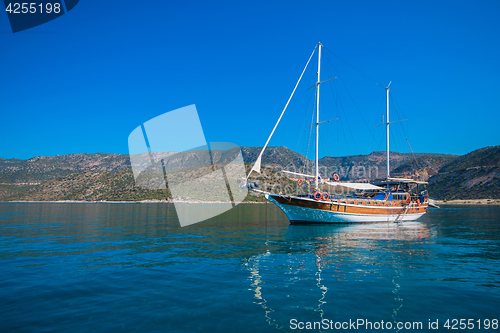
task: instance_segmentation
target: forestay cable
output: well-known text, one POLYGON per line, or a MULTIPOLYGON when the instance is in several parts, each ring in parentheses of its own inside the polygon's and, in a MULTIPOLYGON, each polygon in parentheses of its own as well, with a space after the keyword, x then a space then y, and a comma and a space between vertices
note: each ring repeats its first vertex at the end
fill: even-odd
POLYGON ((264 146, 261 151, 254 164, 247 176, 247 180, 252 172, 252 171, 256 171, 256 172, 260 173, 261 165, 261 159, 264 152, 279 123, 281 120, 296 90, 309 63, 312 58, 317 47, 317 45, 316 45, 299 78, 281 114, 270 135, 264 146))

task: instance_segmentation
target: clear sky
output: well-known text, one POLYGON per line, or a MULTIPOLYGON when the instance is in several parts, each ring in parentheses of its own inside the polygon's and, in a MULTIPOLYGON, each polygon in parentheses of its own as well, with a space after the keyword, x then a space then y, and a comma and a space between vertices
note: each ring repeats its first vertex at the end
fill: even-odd
MULTIPOLYGON (((0 15, 1 69, 0 73, 1 157, 16 158, 86 152, 128 153, 127 137, 137 126, 165 112, 196 103, 207 141, 227 141, 243 146, 263 146, 310 54, 318 41, 382 85, 392 81, 391 91, 408 120, 405 124, 413 150, 417 152, 464 154, 481 147, 500 144, 500 2, 496 0, 464 1, 377 1, 373 0, 283 1, 96 1, 83 0, 68 14, 38 27, 15 34, 11 32, 6 13, 0 15)), ((384 89, 357 75, 364 82, 348 88, 362 98, 357 106, 369 125, 360 120, 358 110, 349 125, 357 142, 347 150, 344 144, 338 145, 335 154, 367 154, 380 147, 384 129, 373 127, 380 123, 380 106, 385 94, 384 89), (372 90, 364 95, 358 92, 366 88, 372 90), (374 106, 367 102, 366 97, 374 100, 374 106), (377 140, 377 144, 367 128, 371 129, 377 140)), ((297 124, 298 114, 293 108, 269 145, 293 148, 286 125, 297 124)), ((327 124, 331 133, 335 133, 341 124, 327 124)))

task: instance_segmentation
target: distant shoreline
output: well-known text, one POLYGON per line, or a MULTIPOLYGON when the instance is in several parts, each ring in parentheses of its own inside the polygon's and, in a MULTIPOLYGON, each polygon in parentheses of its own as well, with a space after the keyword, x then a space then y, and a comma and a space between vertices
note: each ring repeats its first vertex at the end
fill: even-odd
MULTIPOLYGON (((104 203, 109 204, 107 203, 116 204, 149 204, 154 203, 173 204, 175 201, 167 200, 153 200, 131 201, 94 201, 72 200, 67 200, 45 201, 29 201, 0 201, 0 203, 76 203, 87 204, 104 203)), ((228 202, 206 201, 179 201, 175 203, 196 204, 224 204, 228 202)), ((241 202, 244 204, 261 204, 267 202, 241 202)))
MULTIPOLYGON (((131 201, 93 201, 71 200, 57 200, 55 201, 0 201, 0 203, 70 203, 93 204, 97 203, 116 204, 140 204, 163 203, 168 203, 172 204, 175 202, 171 200, 153 200, 131 201)), ((489 205, 491 204, 496 205, 500 205, 500 199, 467 199, 463 200, 451 200, 447 201, 443 200, 436 200, 437 205, 489 205)), ((188 201, 183 202, 178 202, 176 203, 197 204, 221 204, 226 202, 208 201, 198 201, 194 202, 188 201)), ((251 201, 247 202, 241 202, 247 204, 261 204, 266 203, 266 201, 258 202, 251 201)))
POLYGON ((500 199, 467 199, 463 200, 436 200, 437 205, 481 205, 496 204, 500 204, 500 199))

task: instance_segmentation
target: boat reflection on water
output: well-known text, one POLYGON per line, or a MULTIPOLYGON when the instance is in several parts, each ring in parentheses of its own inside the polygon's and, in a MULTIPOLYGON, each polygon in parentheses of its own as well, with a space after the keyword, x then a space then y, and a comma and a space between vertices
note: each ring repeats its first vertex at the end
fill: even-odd
POLYGON ((435 237, 435 231, 427 229, 426 224, 418 222, 407 222, 403 224, 371 224, 339 226, 335 225, 299 226, 290 226, 284 240, 277 245, 275 241, 268 243, 270 251, 251 257, 245 264, 250 273, 249 280, 251 289, 254 293, 254 303, 263 308, 265 320, 271 327, 289 329, 289 322, 284 322, 283 318, 299 318, 313 322, 319 322, 324 319, 342 318, 347 319, 372 314, 374 318, 396 321, 396 317, 403 304, 403 299, 399 296, 401 271, 412 265, 406 258, 416 259, 420 256, 422 261, 430 254, 418 248, 418 244, 435 237))

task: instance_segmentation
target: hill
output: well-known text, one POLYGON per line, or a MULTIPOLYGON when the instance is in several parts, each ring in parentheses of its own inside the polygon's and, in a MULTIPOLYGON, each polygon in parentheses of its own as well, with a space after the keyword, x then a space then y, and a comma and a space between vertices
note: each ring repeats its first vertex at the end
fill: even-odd
POLYGON ((81 153, 75 154, 51 156, 39 156, 31 158, 27 160, 0 158, 0 183, 9 184, 17 183, 34 184, 38 184, 75 173, 82 173, 90 171, 100 171, 115 172, 123 169, 130 168, 130 161, 128 155, 118 154, 106 154, 102 153, 90 154, 81 153))
MULTIPOLYGON (((338 173, 342 180, 362 180, 369 181, 377 179, 384 178, 386 174, 386 152, 377 151, 366 155, 358 155, 338 157, 325 157, 320 160, 319 164, 333 168, 338 167, 338 173), (366 176, 361 177, 362 173, 366 176)), ((417 153, 413 154, 407 153, 390 152, 390 165, 391 175, 398 175, 403 174, 407 171, 418 169, 422 161, 427 161, 428 167, 435 169, 437 161, 448 161, 454 159, 456 155, 425 153, 417 153)))
POLYGON ((429 155, 427 156, 422 156, 414 160, 405 163, 392 170, 391 174, 396 177, 409 178, 423 181, 427 181, 431 177, 438 174, 441 168, 455 160, 458 157, 454 155, 447 155, 443 156, 437 155, 429 155))
MULTIPOLYGON (((5 201, 20 200, 52 201, 56 200, 117 201, 132 201, 154 199, 162 200, 171 198, 169 190, 145 190, 135 185, 128 155, 96 153, 98 154, 78 154, 36 157, 26 160, 0 158, 0 199, 5 201)), ((461 199, 500 198, 500 164, 500 146, 482 148, 463 156, 443 154, 408 154, 391 152, 391 175, 428 180, 431 197, 438 199, 461 199)), ((386 165, 385 152, 372 152, 371 154, 336 157, 323 157, 319 162, 323 177, 330 177, 333 172, 339 174, 344 181, 368 181, 384 177, 386 165)), ((264 153, 262 161, 263 169, 267 171, 260 175, 254 173, 251 177, 267 183, 275 183, 283 187, 293 184, 278 170, 282 169, 302 171, 313 166, 313 161, 285 147, 269 147, 264 153)), ((261 147, 241 147, 245 165, 248 171, 260 152, 261 147)), ((177 165, 183 167, 199 164, 199 156, 191 152, 186 152, 173 162, 177 165)), ((218 161, 225 162, 230 154, 214 153, 218 161)))
POLYGON ((433 175, 429 180, 429 190, 436 198, 444 200, 465 199, 496 199, 500 198, 500 146, 493 146, 479 149, 458 158, 443 166, 436 175, 433 175))
POLYGON ((91 171, 80 173, 75 173, 56 179, 50 180, 40 185, 27 188, 23 191, 18 191, 6 199, 11 201, 18 200, 41 201, 76 200, 77 201, 128 201, 151 200, 164 200, 171 197, 169 190, 146 190, 135 186, 133 175, 131 169, 127 168, 115 172, 103 171, 91 171))

